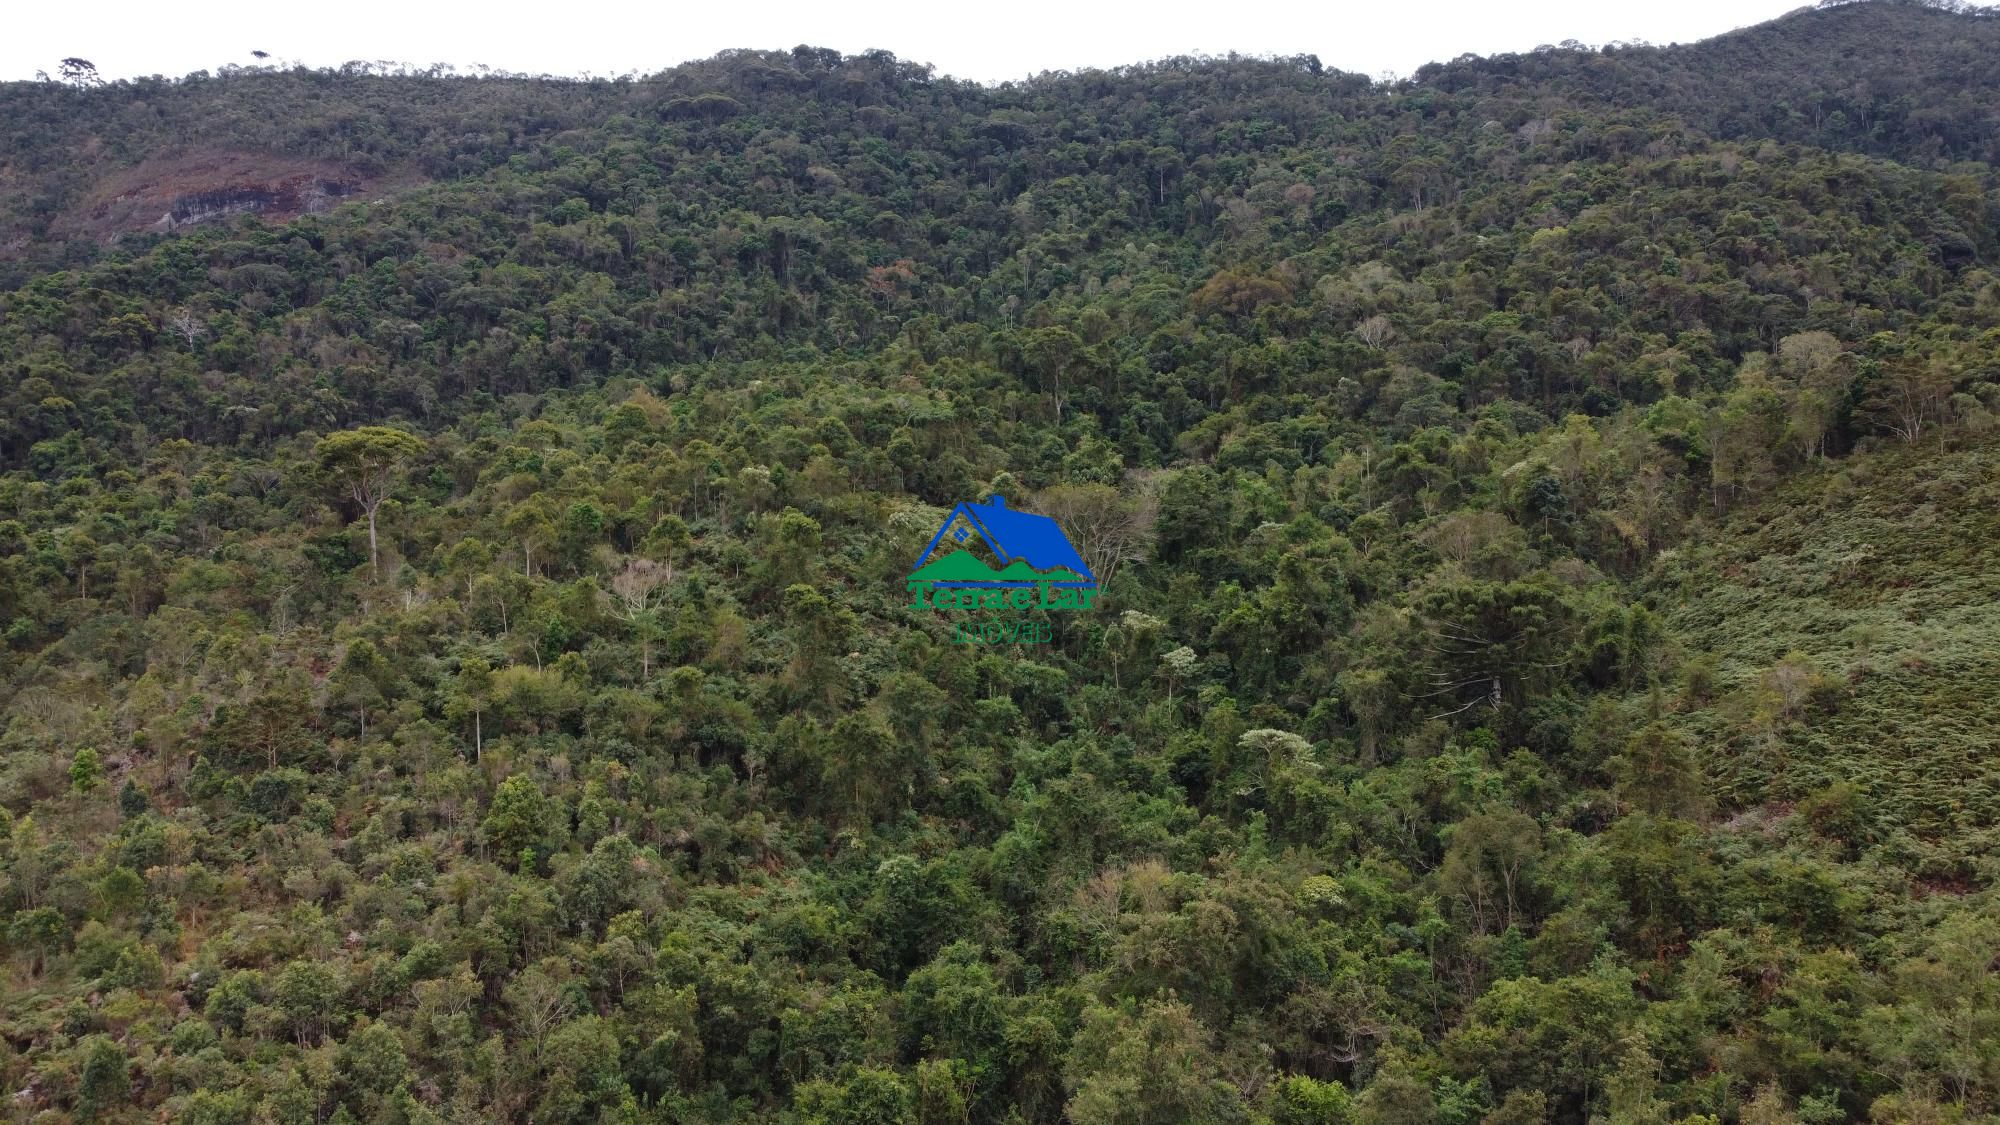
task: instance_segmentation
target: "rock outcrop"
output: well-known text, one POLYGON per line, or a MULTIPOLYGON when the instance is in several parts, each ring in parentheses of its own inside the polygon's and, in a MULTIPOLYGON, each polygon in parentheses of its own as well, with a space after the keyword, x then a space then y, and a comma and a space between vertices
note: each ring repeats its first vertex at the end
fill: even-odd
POLYGON ((72 237, 80 235, 111 242, 126 234, 144 231, 166 232, 243 215, 255 215, 277 222, 331 209, 339 203, 380 193, 380 180, 340 164, 274 153, 206 150, 154 158, 106 179, 80 203, 56 220, 53 233, 72 237))

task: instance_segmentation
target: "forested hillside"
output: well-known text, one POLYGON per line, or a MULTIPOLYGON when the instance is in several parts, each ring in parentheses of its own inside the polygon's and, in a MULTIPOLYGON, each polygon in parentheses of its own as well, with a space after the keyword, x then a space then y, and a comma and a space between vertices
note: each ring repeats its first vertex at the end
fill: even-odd
POLYGON ((1420 83, 1455 92, 1514 93, 1576 106, 1666 107, 1709 136, 1731 139, 1764 138, 1874 154, 1926 166, 2000 161, 2000 114, 1992 94, 2000 81, 2000 13, 1989 7, 1945 1, 1926 5, 1829 2, 1698 44, 1659 50, 1622 45, 1596 52, 1571 44, 1526 55, 1426 67, 1417 75, 1420 83))
POLYGON ((1807 11, 1707 43, 1459 60, 1386 85, 1298 59, 1181 59, 982 88, 884 54, 740 51, 630 82, 260 70, 94 87, 0 84, 0 553, 0 1104, 15 1121, 953 1123, 1957 1122, 2000 1119, 2000 271, 2000 22, 1973 10, 1876 0, 1807 11), (911 609, 903 580, 954 504, 994 497, 1059 517, 1105 587, 1089 612, 1041 613, 1050 644, 961 644, 950 613, 911 609), (248 182, 303 177, 359 198, 270 206, 248 182), (142 201, 187 221, 119 228, 142 201))

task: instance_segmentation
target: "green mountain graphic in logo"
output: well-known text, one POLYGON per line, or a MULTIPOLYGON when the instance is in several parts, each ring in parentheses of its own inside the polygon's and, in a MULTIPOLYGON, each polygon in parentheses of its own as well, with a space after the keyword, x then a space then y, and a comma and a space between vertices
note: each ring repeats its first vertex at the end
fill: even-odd
POLYGON ((978 582, 1031 583, 1067 583, 1088 581, 1067 567, 1057 567, 1047 571, 1038 571, 1024 560, 1016 559, 1001 570, 995 571, 991 566, 965 550, 956 550, 913 571, 905 580, 911 584, 978 582))
POLYGON ((1001 575, 984 562, 965 550, 956 550, 925 565, 909 574, 907 581, 913 583, 988 581, 1001 581, 1001 575))
POLYGON ((1000 581, 1015 582, 1078 582, 1085 581, 1081 575, 1065 567, 1057 567, 1047 571, 1037 571, 1024 560, 1016 559, 997 574, 1000 581))

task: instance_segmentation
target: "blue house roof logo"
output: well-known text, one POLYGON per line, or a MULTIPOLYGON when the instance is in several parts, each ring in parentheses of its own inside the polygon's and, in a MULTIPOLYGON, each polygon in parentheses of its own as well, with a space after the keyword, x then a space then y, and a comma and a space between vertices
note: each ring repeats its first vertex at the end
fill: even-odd
POLYGON ((946 517, 907 577, 909 586, 936 589, 1042 589, 1045 598, 1051 589, 1067 591, 1095 590, 1097 583, 1093 572, 1056 521, 1047 516, 1008 507, 1004 497, 994 496, 984 503, 959 503, 946 517), (997 565, 980 557, 988 553, 997 565))

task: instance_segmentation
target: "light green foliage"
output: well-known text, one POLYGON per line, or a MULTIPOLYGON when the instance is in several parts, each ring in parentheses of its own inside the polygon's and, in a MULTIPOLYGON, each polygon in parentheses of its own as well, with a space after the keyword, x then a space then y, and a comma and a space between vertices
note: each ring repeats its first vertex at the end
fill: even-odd
POLYGON ((91 793, 102 781, 102 770, 98 752, 93 748, 85 747, 78 750, 72 761, 69 771, 69 778, 72 789, 81 794, 91 793))
POLYGON ((341 987, 336 969, 321 962, 300 959, 285 965, 271 983, 271 1002, 300 1044, 318 1044, 337 1018, 341 987))
POLYGON ((1069 1080, 1073 1093, 1066 1109, 1070 1119, 1133 1125, 1158 1121, 1226 1122, 1248 1120, 1239 1092, 1224 1080, 1203 1027, 1184 1004, 1149 1003, 1139 1012, 1093 1009, 1085 1011, 1070 1060, 1069 1080))

